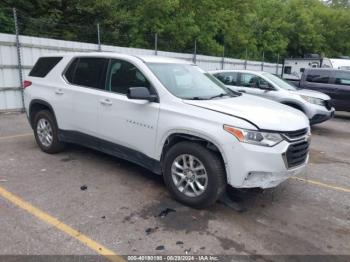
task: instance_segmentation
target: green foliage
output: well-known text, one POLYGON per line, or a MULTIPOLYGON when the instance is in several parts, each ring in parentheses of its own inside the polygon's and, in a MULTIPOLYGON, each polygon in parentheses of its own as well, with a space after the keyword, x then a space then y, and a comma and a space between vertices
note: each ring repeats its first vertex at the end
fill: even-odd
POLYGON ((97 43, 96 24, 100 23, 102 43, 115 45, 148 48, 154 48, 154 34, 158 34, 158 49, 168 51, 192 52, 196 40, 199 54, 222 55, 224 49, 226 56, 240 58, 261 59, 263 52, 266 60, 275 61, 278 53, 281 57, 291 56, 295 57, 310 53, 317 53, 327 56, 350 55, 350 0, 344 0, 219 0, 98 0, 0 0, 0 32, 13 33, 12 7, 17 8, 20 30, 21 34, 97 43))
POLYGON ((0 32, 9 33, 14 33, 14 27, 13 20, 11 16, 11 11, 10 9, 4 10, 6 9, 0 9, 0 32))

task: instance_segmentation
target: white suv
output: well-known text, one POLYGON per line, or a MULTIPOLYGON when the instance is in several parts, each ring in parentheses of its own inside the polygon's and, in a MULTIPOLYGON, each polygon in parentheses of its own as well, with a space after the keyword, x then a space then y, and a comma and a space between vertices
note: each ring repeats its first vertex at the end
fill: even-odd
POLYGON ((194 207, 205 207, 215 202, 223 193, 227 184, 237 188, 259 187, 264 188, 274 187, 289 177, 304 172, 307 163, 310 132, 309 121, 300 111, 272 101, 231 91, 212 76, 195 65, 179 60, 155 56, 136 56, 108 53, 73 53, 64 55, 60 54, 40 57, 24 83, 26 112, 39 146, 44 152, 53 153, 61 151, 66 143, 77 143, 133 162, 164 176, 165 184, 178 201, 194 207))

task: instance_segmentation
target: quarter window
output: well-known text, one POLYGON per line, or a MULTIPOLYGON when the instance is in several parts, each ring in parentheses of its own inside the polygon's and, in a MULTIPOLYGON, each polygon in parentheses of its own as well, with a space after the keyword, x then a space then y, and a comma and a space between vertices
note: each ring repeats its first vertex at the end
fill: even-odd
POLYGON ((29 76, 36 77, 40 77, 42 78, 46 76, 58 63, 62 58, 63 57, 41 57, 43 58, 39 58, 32 70, 30 71, 29 76))
POLYGON ((99 89, 104 89, 103 79, 105 67, 107 63, 108 59, 104 58, 82 57, 76 59, 69 67, 65 74, 66 79, 71 83, 77 85, 99 89))
POLYGON ((336 72, 335 75, 335 83, 341 85, 350 85, 350 73, 344 72, 336 72))
POLYGON ((128 62, 120 60, 112 59, 110 63, 108 75, 107 80, 107 84, 106 82, 107 87, 106 89, 110 91, 122 94, 126 94, 130 87, 145 87, 150 89, 150 84, 148 80, 144 76, 134 65, 128 62))

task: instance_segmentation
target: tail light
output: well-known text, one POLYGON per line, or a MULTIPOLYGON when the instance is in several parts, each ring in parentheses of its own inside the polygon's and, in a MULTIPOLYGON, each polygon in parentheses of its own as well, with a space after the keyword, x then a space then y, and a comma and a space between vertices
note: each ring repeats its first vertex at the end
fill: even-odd
POLYGON ((27 80, 24 80, 23 83, 23 87, 24 89, 32 85, 32 82, 27 80))

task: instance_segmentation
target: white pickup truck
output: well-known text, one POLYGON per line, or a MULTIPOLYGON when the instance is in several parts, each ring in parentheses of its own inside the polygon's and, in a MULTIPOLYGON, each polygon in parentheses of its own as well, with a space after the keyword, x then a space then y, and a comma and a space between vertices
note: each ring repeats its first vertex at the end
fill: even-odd
POLYGON ((269 100, 231 91, 212 76, 193 64, 174 59, 155 56, 135 56, 101 52, 91 53, 52 54, 39 58, 24 82, 24 91, 26 112, 39 146, 44 152, 55 153, 63 150, 66 143, 77 143, 133 162, 162 175, 168 188, 177 200, 188 205, 200 208, 214 203, 224 192, 227 184, 237 188, 274 187, 291 176, 304 172, 307 163, 310 132, 308 119, 300 111, 269 100))

